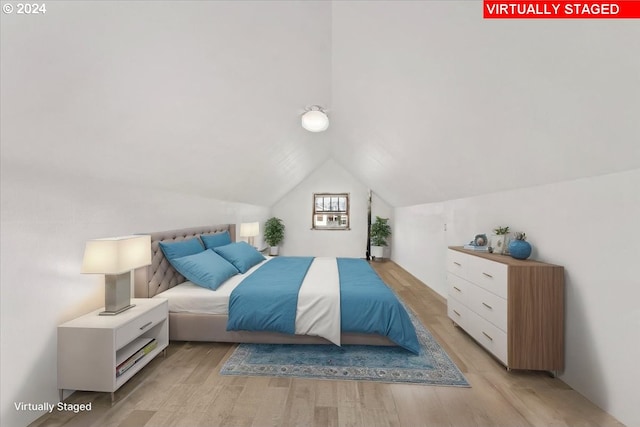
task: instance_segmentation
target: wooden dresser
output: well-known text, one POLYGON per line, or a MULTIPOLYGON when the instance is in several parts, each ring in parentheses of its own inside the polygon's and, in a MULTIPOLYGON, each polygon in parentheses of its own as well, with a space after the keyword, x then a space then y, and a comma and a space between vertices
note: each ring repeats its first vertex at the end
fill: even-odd
POLYGON ((499 255, 469 251, 459 247, 449 247, 447 259, 448 316, 509 369, 543 370, 555 372, 564 369, 564 267, 529 260, 516 260, 507 255, 499 255))

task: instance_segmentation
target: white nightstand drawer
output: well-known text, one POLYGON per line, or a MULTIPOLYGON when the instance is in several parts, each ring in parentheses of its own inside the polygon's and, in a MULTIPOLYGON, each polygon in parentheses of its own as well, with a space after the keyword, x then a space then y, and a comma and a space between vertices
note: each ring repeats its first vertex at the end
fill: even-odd
POLYGON ((499 262, 495 262, 479 257, 473 257, 468 270, 470 275, 469 281, 477 284, 489 291, 506 299, 507 295, 508 266, 499 262))
POLYGON ((147 332, 162 321, 166 321, 168 317, 168 310, 166 302, 158 306, 133 319, 126 324, 116 329, 115 334, 115 341, 116 349, 119 349, 133 340, 137 337, 142 335, 147 332))
POLYGON ((506 299, 500 297, 478 286, 473 285, 469 287, 467 296, 469 303, 466 305, 473 311, 496 326, 500 329, 505 332, 507 331, 507 303, 506 299))

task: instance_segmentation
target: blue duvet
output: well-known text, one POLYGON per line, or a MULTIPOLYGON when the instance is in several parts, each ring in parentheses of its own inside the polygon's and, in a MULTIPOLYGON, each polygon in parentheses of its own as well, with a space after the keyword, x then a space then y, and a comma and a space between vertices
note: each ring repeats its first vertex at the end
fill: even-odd
POLYGON ((295 322, 299 289, 312 262, 314 257, 279 257, 271 260, 262 266, 240 283, 232 292, 230 296, 227 330, 268 331, 295 334, 295 322))
MULTIPOLYGON (((312 257, 277 257, 266 263, 244 280, 232 292, 230 297, 227 330, 268 331, 294 334, 298 295, 299 290, 313 259, 312 257)), ((337 258, 340 281, 341 326, 342 332, 365 333, 376 333, 387 337, 400 346, 414 353, 419 353, 420 348, 414 327, 404 307, 391 290, 364 260, 348 258, 337 258)))
POLYGON ((368 264, 365 260, 348 258, 337 258, 340 280, 341 302, 341 327, 343 332, 370 333, 376 333, 387 337, 400 346, 418 355, 420 348, 414 327, 404 307, 391 290, 368 264))

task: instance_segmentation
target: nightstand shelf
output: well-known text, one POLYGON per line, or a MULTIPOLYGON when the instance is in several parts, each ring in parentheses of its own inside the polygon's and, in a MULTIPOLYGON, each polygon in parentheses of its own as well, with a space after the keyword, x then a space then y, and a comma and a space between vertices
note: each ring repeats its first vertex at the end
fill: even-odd
POLYGON ((100 316, 100 309, 65 323, 58 327, 58 386, 61 401, 64 389, 103 392, 110 392, 112 400, 116 391, 168 346, 168 305, 166 300, 157 298, 151 299, 132 299, 133 308, 114 316, 100 316), (116 367, 138 351, 154 339, 156 346, 118 377, 116 367))

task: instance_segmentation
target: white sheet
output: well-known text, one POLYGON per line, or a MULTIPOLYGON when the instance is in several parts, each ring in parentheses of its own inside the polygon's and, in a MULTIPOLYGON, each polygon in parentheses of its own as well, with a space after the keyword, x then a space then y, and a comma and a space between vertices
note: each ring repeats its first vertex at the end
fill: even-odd
MULTIPOLYGON (((300 288, 297 307, 295 333, 322 337, 337 345, 341 345, 340 302, 340 296, 339 277, 336 259, 319 257, 314 259, 300 288)), ((230 296, 232 292, 242 281, 270 259, 270 257, 245 273, 236 275, 232 277, 214 291, 194 284, 187 281, 159 294, 153 297, 168 299, 169 312, 184 312, 200 314, 214 314, 227 315, 230 296)))
POLYGON ((296 334, 320 336, 339 346, 341 334, 340 311, 340 295, 339 276, 336 258, 314 258, 314 260, 307 273, 298 294, 298 300, 295 329, 296 334))
POLYGON ((242 281, 262 265, 272 259, 268 257, 265 261, 253 267, 244 274, 237 274, 229 279, 214 291, 213 290, 196 285, 189 281, 182 283, 156 295, 153 297, 164 298, 168 299, 168 308, 170 312, 183 312, 201 314, 219 314, 224 315, 228 314, 228 305, 231 293, 242 281))

